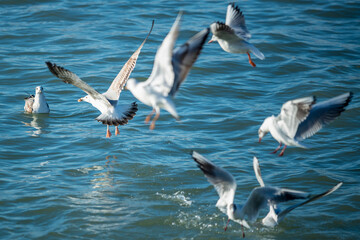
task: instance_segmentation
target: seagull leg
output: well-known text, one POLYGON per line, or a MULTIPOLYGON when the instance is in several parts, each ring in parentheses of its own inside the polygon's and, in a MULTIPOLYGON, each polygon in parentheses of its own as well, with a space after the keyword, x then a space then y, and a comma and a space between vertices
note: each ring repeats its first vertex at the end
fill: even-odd
POLYGON ((245 238, 244 226, 241 224, 242 233, 242 237, 245 238))
POLYGON ((281 148, 282 144, 281 141, 279 145, 272 153, 274 154, 281 148))
POLYGON ((155 109, 153 109, 151 113, 146 117, 145 122, 146 124, 149 123, 150 120, 152 115, 155 113, 155 109))
POLYGON ((115 128, 115 135, 120 135, 120 132, 117 125, 115 128))
POLYGON ((106 138, 110 138, 111 136, 111 134, 109 130, 109 125, 107 125, 107 129, 106 138))
POLYGON ((248 51, 247 54, 249 59, 249 63, 254 67, 256 67, 256 65, 252 60, 248 51))
POLYGON ((160 112, 157 112, 151 123, 150 128, 150 130, 153 130, 155 127, 155 123, 158 118, 159 118, 160 112))
POLYGON ((226 231, 230 220, 229 217, 226 225, 224 229, 224 231, 226 231))
POLYGON ((280 152, 279 156, 283 156, 284 154, 285 148, 286 150, 287 145, 284 145, 284 147, 282 151, 280 152))

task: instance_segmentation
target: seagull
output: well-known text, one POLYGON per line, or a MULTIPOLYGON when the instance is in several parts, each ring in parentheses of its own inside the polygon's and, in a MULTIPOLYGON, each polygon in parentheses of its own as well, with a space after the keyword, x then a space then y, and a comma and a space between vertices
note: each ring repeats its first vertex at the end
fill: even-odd
POLYGON ((288 101, 282 106, 280 114, 276 117, 273 115, 265 119, 258 131, 259 141, 269 132, 279 142, 279 146, 272 152, 275 153, 281 148, 282 144, 286 144, 285 145, 279 156, 283 156, 285 150, 287 146, 295 146, 305 148, 306 147, 301 141, 313 135, 321 129, 325 125, 330 123, 341 114, 352 99, 353 93, 349 92, 319 103, 316 103, 316 97, 314 96, 306 97, 288 101))
POLYGON ((230 3, 227 8, 226 19, 225 24, 222 22, 215 22, 210 25, 210 28, 213 35, 211 39, 208 43, 212 42, 217 41, 223 50, 230 53, 248 54, 249 63, 254 67, 257 65, 251 59, 250 53, 253 53, 258 59, 264 60, 265 58, 262 52, 261 52, 253 45, 249 42, 251 35, 248 30, 245 23, 245 18, 237 5, 236 7, 234 3, 230 3))
MULTIPOLYGON (((288 213, 297 208, 311 202, 321 198, 330 194, 337 190, 339 188, 340 188, 343 183, 341 182, 336 185, 330 189, 322 193, 314 195, 308 195, 308 199, 307 200, 291 206, 283 210, 280 210, 280 208, 278 208, 277 204, 271 201, 268 202, 269 207, 269 211, 265 218, 262 219, 262 224, 267 227, 274 227, 278 225, 280 221, 282 221, 288 213)), ((256 177, 260 185, 260 187, 265 187, 265 185, 261 175, 260 166, 258 159, 255 156, 253 159, 253 166, 256 177)), ((288 199, 291 200, 293 199, 288 199)))
POLYGON ((305 192, 283 188, 265 186, 261 176, 259 164, 255 156, 253 160, 253 166, 260 186, 253 189, 250 194, 244 205, 239 205, 234 203, 234 198, 237 185, 233 176, 229 172, 222 168, 217 166, 197 152, 193 151, 192 156, 198 166, 203 172, 208 181, 214 186, 219 196, 216 206, 224 213, 228 215, 228 220, 224 230, 226 231, 229 221, 232 220, 242 225, 243 237, 245 237, 243 226, 250 229, 248 222, 253 223, 258 218, 260 210, 269 206, 270 210, 269 214, 264 218, 263 223, 267 226, 271 226, 270 223, 272 219, 276 224, 285 217, 287 213, 298 207, 327 195, 328 195, 338 189, 342 184, 341 182, 334 187, 324 193, 313 196, 305 192), (307 199, 306 201, 292 206, 281 212, 277 206, 280 203, 297 199, 307 199))
POLYGON ((137 82, 137 80, 133 78, 128 80, 126 87, 138 100, 153 108, 153 111, 145 118, 145 123, 149 122, 153 114, 156 113, 150 125, 150 130, 154 130, 156 121, 159 117, 161 108, 169 112, 176 120, 180 119, 176 110, 173 98, 186 78, 190 70, 200 53, 203 45, 209 33, 209 29, 204 29, 195 35, 184 44, 173 50, 179 31, 180 20, 182 15, 180 12, 170 31, 163 41, 156 54, 152 72, 149 78, 143 82, 137 82))
POLYGON ((77 75, 66 69, 50 62, 46 62, 47 65, 51 73, 62 80, 66 83, 69 83, 79 88, 89 95, 81 98, 77 102, 85 101, 90 103, 102 113, 95 120, 107 125, 107 130, 106 137, 110 139, 111 135, 109 128, 110 124, 115 126, 115 135, 121 134, 120 133, 117 125, 124 125, 135 116, 138 109, 135 101, 129 106, 122 106, 118 104, 119 97, 122 90, 131 73, 135 67, 138 57, 142 48, 153 29, 154 21, 153 22, 150 31, 138 49, 137 49, 126 63, 113 81, 109 88, 106 92, 101 94, 94 89, 85 82, 80 79, 77 75))
POLYGON ((25 104, 24 108, 25 112, 32 113, 49 113, 50 111, 49 105, 47 104, 45 96, 43 91, 43 87, 41 86, 37 86, 35 89, 35 97, 34 95, 30 95, 30 96, 25 98, 25 104))

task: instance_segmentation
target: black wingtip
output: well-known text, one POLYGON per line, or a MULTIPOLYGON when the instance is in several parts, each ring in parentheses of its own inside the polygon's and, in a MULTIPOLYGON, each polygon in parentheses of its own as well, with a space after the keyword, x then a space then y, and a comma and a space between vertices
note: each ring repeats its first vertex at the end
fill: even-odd
POLYGON ((349 95, 346 100, 344 104, 344 108, 349 105, 349 104, 351 101, 353 97, 353 91, 352 93, 350 90, 349 95))
POLYGON ((45 62, 50 72, 56 76, 57 78, 58 76, 58 74, 55 70, 55 69, 57 66, 57 65, 50 62, 51 61, 47 61, 45 62))
POLYGON ((228 4, 232 6, 232 8, 234 8, 241 16, 242 14, 240 7, 235 4, 235 2, 232 2, 228 4))

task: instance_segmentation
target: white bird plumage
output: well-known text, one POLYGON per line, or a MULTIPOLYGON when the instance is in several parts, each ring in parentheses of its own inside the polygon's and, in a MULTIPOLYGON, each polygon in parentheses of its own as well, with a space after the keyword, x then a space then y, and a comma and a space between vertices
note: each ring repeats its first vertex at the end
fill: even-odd
MULTIPOLYGON (((327 195, 328 195, 338 189, 342 184, 341 182, 332 188, 320 194, 313 196, 308 193, 300 191, 283 188, 265 186, 264 181, 262 180, 259 163, 256 157, 253 158, 253 166, 255 174, 260 186, 253 189, 243 206, 234 203, 235 192, 237 186, 234 177, 229 172, 222 168, 217 166, 197 152, 193 151, 191 155, 208 180, 215 188, 219 196, 216 206, 227 215, 229 220, 232 220, 250 229, 248 222, 252 223, 257 220, 260 210, 268 206, 269 206, 269 212, 262 222, 265 226, 275 226, 291 211, 298 207, 327 195), (282 211, 277 207, 279 203, 298 199, 308 199, 305 201, 289 207, 282 211)), ((226 224, 225 231, 227 226, 226 224)))
POLYGON ((209 29, 205 29, 194 36, 181 46, 173 49, 179 33, 179 27, 182 14, 180 12, 170 31, 163 41, 156 54, 152 72, 148 79, 143 82, 138 82, 133 78, 129 79, 126 86, 137 99, 143 103, 153 108, 153 110, 146 118, 145 122, 148 123, 155 112, 156 114, 151 123, 150 129, 154 129, 155 123, 159 116, 161 108, 169 112, 174 118, 178 120, 179 116, 176 110, 173 98, 177 92, 180 86, 185 80, 190 70, 200 53, 203 45, 209 33, 209 29))
POLYGON ((316 97, 314 96, 301 98, 288 101, 282 106, 280 114, 277 116, 271 116, 265 119, 258 131, 259 141, 269 132, 279 143, 278 148, 272 153, 276 153, 281 147, 283 143, 285 145, 279 156, 283 156, 285 150, 287 146, 295 146, 305 148, 306 147, 301 141, 313 135, 321 129, 324 125, 328 124, 337 118, 349 103, 352 100, 353 92, 349 92, 319 103, 316 103, 316 97))
POLYGON ((118 125, 124 125, 136 115, 137 110, 137 105, 134 101, 130 106, 123 106, 119 104, 119 98, 121 92, 136 64, 139 55, 142 48, 153 29, 154 21, 153 22, 150 31, 140 46, 129 59, 115 78, 107 91, 102 94, 97 91, 79 78, 77 75, 66 69, 50 62, 46 62, 49 69, 54 75, 62 80, 79 88, 89 95, 79 99, 78 102, 84 101, 90 103, 102 113, 95 120, 107 125, 107 131, 106 138, 111 136, 109 129, 110 124, 115 126, 115 135, 119 134, 118 125))
POLYGON ((25 98, 25 103, 24 108, 25 112, 32 113, 49 113, 50 111, 50 109, 45 97, 44 91, 42 86, 37 86, 35 89, 35 97, 34 95, 30 95, 30 96, 25 98))
POLYGON ((248 30, 245 23, 245 18, 240 10, 234 3, 230 3, 227 8, 226 18, 225 23, 219 22, 215 22, 210 25, 210 28, 213 35, 209 43, 217 41, 223 50, 230 53, 248 54, 249 63, 254 67, 257 65, 251 59, 250 53, 252 53, 258 58, 262 60, 266 58, 265 57, 262 52, 249 42, 251 35, 248 30))

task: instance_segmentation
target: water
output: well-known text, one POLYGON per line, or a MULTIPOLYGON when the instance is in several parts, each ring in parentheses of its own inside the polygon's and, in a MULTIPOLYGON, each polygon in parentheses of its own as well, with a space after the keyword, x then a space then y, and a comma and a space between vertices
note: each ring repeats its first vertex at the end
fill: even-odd
MULTIPOLYGON (((77 99, 85 95, 82 91, 55 78, 48 70, 44 62, 50 60, 73 71, 99 91, 105 91, 124 63, 141 43, 155 18, 154 30, 144 47, 132 76, 145 81, 151 72, 155 52, 170 28, 179 10, 185 10, 178 45, 214 21, 225 19, 226 3, 219 1, 118 1, 75 3, 71 1, 39 1, 33 4, 27 1, 13 0, 0 2, 0 110, 0 136, 1 156, 0 185, 0 237, 4 239, 230 239, 241 237, 241 226, 232 222, 227 232, 222 231, 227 219, 215 206, 218 196, 190 157, 190 151, 195 150, 231 172, 236 178, 238 185, 236 200, 240 203, 245 201, 249 193, 257 184, 252 168, 252 158, 255 154, 260 160, 264 181, 268 184, 317 193, 326 190, 342 180, 345 184, 331 195, 294 211, 275 229, 262 228, 257 223, 252 231, 246 230, 247 239, 354 239, 358 237, 360 199, 359 122, 360 118, 359 83, 360 64, 359 57, 359 3, 355 1, 285 1, 279 0, 245 1, 239 4, 245 14, 248 27, 253 36, 252 41, 266 56, 264 62, 254 58, 258 68, 251 68, 245 55, 229 54, 221 50, 218 44, 206 45, 185 83, 181 87, 175 101, 182 120, 177 122, 163 110, 154 132, 143 121, 151 109, 140 103, 138 114, 128 125, 120 128, 120 137, 105 138, 106 127, 94 120, 99 113, 87 103, 76 103, 77 99), (278 113, 282 104, 289 99, 311 95, 316 95, 320 101, 351 90, 355 98, 340 118, 305 142, 313 147, 307 150, 289 147, 282 158, 269 154, 278 145, 269 135, 261 144, 257 143, 257 130, 265 117, 278 113), (39 85, 43 85, 51 110, 49 115, 32 115, 23 113, 24 98, 39 85)), ((128 90, 120 96, 125 104, 135 100, 128 90)))

